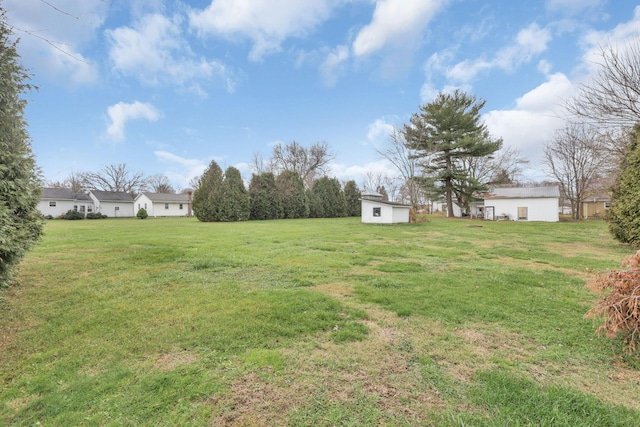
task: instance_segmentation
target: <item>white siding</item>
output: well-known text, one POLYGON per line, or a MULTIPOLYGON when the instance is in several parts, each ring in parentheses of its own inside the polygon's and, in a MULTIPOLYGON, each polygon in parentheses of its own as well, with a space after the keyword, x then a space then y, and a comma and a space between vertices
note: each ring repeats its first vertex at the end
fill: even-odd
POLYGON ((491 199, 485 199, 485 208, 492 206, 495 208, 495 217, 498 218, 504 215, 508 215, 511 220, 532 221, 559 222, 558 205, 558 198, 493 198, 491 199), (527 219, 518 219, 518 207, 527 208, 527 219))
POLYGON ((409 206, 395 206, 384 203, 380 203, 376 201, 363 199, 362 202, 362 222, 365 223, 390 224, 397 223, 409 223, 409 206), (381 216, 374 216, 374 209, 379 210, 381 216))
POLYGON ((154 208, 153 204, 149 198, 145 194, 141 194, 136 197, 134 204, 134 212, 136 215, 140 208, 144 208, 149 216, 154 216, 154 208))
POLYGON ((100 203, 100 208, 99 212, 104 215, 110 218, 130 217, 134 217, 135 215, 132 202, 119 201, 119 202, 106 201, 100 203))
POLYGON ((64 214, 69 210, 73 210, 74 206, 74 202, 69 200, 59 201, 61 200, 41 200, 38 204, 38 209, 42 214, 44 216, 50 215, 54 217, 58 217, 64 214), (50 206, 50 202, 55 202, 56 206, 54 207, 50 206))

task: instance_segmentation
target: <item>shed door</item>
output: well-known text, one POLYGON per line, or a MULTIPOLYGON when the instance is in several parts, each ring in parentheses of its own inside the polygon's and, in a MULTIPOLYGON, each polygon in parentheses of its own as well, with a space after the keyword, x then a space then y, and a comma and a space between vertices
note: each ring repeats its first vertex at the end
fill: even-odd
POLYGON ((527 220, 528 218, 528 208, 526 207, 518 207, 518 220, 527 220))

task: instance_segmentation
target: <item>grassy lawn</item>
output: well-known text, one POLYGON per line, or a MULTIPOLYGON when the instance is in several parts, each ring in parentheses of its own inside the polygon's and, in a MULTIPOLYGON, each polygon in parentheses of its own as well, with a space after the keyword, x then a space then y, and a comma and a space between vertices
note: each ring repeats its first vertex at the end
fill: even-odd
POLYGON ((640 420, 640 357, 623 355, 621 342, 596 337, 597 321, 582 318, 596 297, 582 287, 597 271, 620 267, 620 261, 634 251, 613 241, 602 221, 547 224, 434 219, 429 222, 394 226, 364 225, 357 219, 303 220, 233 223, 198 223, 194 218, 48 221, 43 240, 18 269, 17 285, 0 293, 0 425, 95 425, 362 426, 631 426, 640 420))

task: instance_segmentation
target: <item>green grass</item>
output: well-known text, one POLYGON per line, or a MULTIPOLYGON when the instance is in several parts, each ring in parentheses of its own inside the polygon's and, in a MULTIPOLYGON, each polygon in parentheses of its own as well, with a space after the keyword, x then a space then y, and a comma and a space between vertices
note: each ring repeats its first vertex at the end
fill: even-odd
POLYGON ((631 425, 640 415, 638 357, 622 355, 622 342, 597 337, 594 332, 598 322, 582 318, 596 297, 582 287, 598 271, 615 268, 632 250, 613 241, 602 221, 546 224, 450 220, 434 217, 431 222, 392 226, 364 225, 357 219, 307 220, 231 223, 199 223, 193 218, 47 222, 44 238, 19 267, 16 286, 4 290, 0 304, 0 425, 47 425, 387 425, 482 426, 515 425, 631 425))

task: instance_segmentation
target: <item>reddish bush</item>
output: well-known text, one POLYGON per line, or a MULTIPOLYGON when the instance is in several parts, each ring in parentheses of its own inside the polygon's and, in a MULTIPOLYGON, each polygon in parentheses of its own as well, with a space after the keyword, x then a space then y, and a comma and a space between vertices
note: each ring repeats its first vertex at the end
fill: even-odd
POLYGON ((584 317, 594 317, 603 315, 605 319, 603 324, 598 327, 597 332, 600 333, 604 332, 608 338, 613 338, 621 334, 625 337, 626 349, 630 352, 637 350, 640 337, 640 249, 637 253, 623 260, 622 265, 627 270, 614 270, 600 274, 585 286, 603 296, 597 302, 595 307, 588 311, 584 317))

